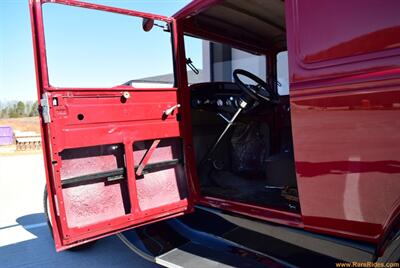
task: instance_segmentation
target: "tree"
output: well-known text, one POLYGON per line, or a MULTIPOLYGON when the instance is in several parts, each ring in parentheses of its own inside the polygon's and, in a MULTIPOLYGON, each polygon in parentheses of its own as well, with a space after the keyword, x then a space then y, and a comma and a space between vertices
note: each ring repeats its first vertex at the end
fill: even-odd
POLYGON ((24 102, 20 101, 19 100, 16 106, 16 110, 14 111, 16 111, 17 117, 21 117, 25 116, 25 106, 24 102))
POLYGON ((8 109, 8 117, 11 118, 17 118, 18 116, 17 109, 17 105, 15 104, 11 106, 8 109))
POLYGON ((40 115, 38 113, 38 101, 36 101, 32 104, 29 114, 30 117, 36 116, 40 115))
POLYGON ((33 102, 31 101, 24 102, 22 101, 10 101, 6 103, 0 103, 0 118, 16 118, 28 116, 31 117, 37 116, 39 115, 38 110, 38 101, 33 102))
POLYGON ((25 116, 30 116, 32 102, 31 101, 27 101, 26 103, 25 101, 25 110, 24 112, 25 116))
POLYGON ((0 118, 7 118, 8 116, 8 108, 7 107, 3 107, 5 108, 1 109, 0 116, 0 118))

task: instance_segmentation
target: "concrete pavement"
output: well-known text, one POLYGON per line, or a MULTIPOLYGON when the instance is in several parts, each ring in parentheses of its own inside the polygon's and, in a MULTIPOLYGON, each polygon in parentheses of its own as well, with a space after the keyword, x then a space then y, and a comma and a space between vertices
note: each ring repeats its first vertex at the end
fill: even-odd
POLYGON ((99 240, 93 247, 80 251, 67 251, 56 253, 51 235, 45 222, 42 204, 42 197, 45 181, 45 176, 41 152, 40 153, 0 156, 0 266, 5 268, 12 267, 158 267, 146 261, 131 251, 115 236, 110 237, 99 240))

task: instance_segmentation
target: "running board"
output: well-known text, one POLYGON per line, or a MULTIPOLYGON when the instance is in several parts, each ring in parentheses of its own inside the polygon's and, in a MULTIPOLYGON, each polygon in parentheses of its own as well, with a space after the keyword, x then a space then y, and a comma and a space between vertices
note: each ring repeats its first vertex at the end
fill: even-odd
POLYGON ((370 244, 313 233, 299 229, 269 223, 256 220, 240 215, 202 206, 196 206, 198 214, 202 211, 201 217, 208 215, 215 215, 215 217, 210 216, 214 222, 218 218, 223 221, 233 224, 236 228, 228 233, 223 234, 225 238, 255 249, 257 250, 260 246, 255 244, 261 244, 261 247, 267 243, 280 244, 287 249, 290 247, 300 247, 308 251, 342 261, 349 262, 359 261, 372 262, 376 260, 375 251, 375 247, 370 244), (254 243, 255 239, 259 243, 254 243))
POLYGON ((150 261, 166 267, 293 267, 334 266, 336 262, 360 260, 373 260, 373 247, 349 241, 345 242, 337 239, 332 240, 327 237, 308 233, 300 230, 267 223, 232 215, 218 210, 197 206, 196 212, 178 218, 152 224, 127 231, 119 235, 121 239, 131 250, 150 261))
POLYGON ((286 262, 264 254, 249 249, 243 246, 214 235, 196 230, 176 219, 172 219, 167 221, 152 224, 134 229, 118 234, 118 236, 126 246, 134 252, 142 257, 165 267, 175 268, 182 267, 188 268, 209 267, 268 267, 284 268, 285 267, 296 267, 286 262))
POLYGON ((265 268, 266 266, 249 259, 234 255, 220 252, 212 250, 202 245, 190 242, 180 247, 175 249, 174 249, 160 256, 155 258, 157 264, 161 265, 165 267, 174 268, 188 268, 211 267, 225 268, 226 267, 261 267, 265 268))

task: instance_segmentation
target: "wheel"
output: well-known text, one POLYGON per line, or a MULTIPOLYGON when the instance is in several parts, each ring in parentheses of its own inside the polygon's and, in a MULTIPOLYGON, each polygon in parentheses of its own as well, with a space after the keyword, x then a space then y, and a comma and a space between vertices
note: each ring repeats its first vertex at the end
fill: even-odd
POLYGON ((377 262, 386 263, 396 263, 400 262, 400 231, 396 231, 398 232, 393 236, 388 245, 382 257, 378 258, 377 262))
MULTIPOLYGON (((44 190, 43 199, 43 203, 44 211, 46 219, 47 224, 52 237, 54 239, 53 235, 52 226, 51 214, 49 212, 49 202, 47 189, 47 185, 45 185, 44 190)), ((93 241, 77 246, 67 249, 70 251, 78 251, 87 249, 93 246, 96 242, 97 241, 93 241)))

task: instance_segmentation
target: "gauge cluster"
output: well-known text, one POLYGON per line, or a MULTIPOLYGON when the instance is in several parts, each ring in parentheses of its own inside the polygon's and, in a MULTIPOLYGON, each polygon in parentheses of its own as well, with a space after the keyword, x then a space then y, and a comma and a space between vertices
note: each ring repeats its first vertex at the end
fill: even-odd
POLYGON ((214 112, 224 112, 233 113, 237 111, 240 95, 241 97, 241 91, 238 86, 234 83, 226 82, 212 82, 208 83, 204 83, 192 85, 190 88, 191 92, 191 106, 193 109, 204 110, 214 112))

